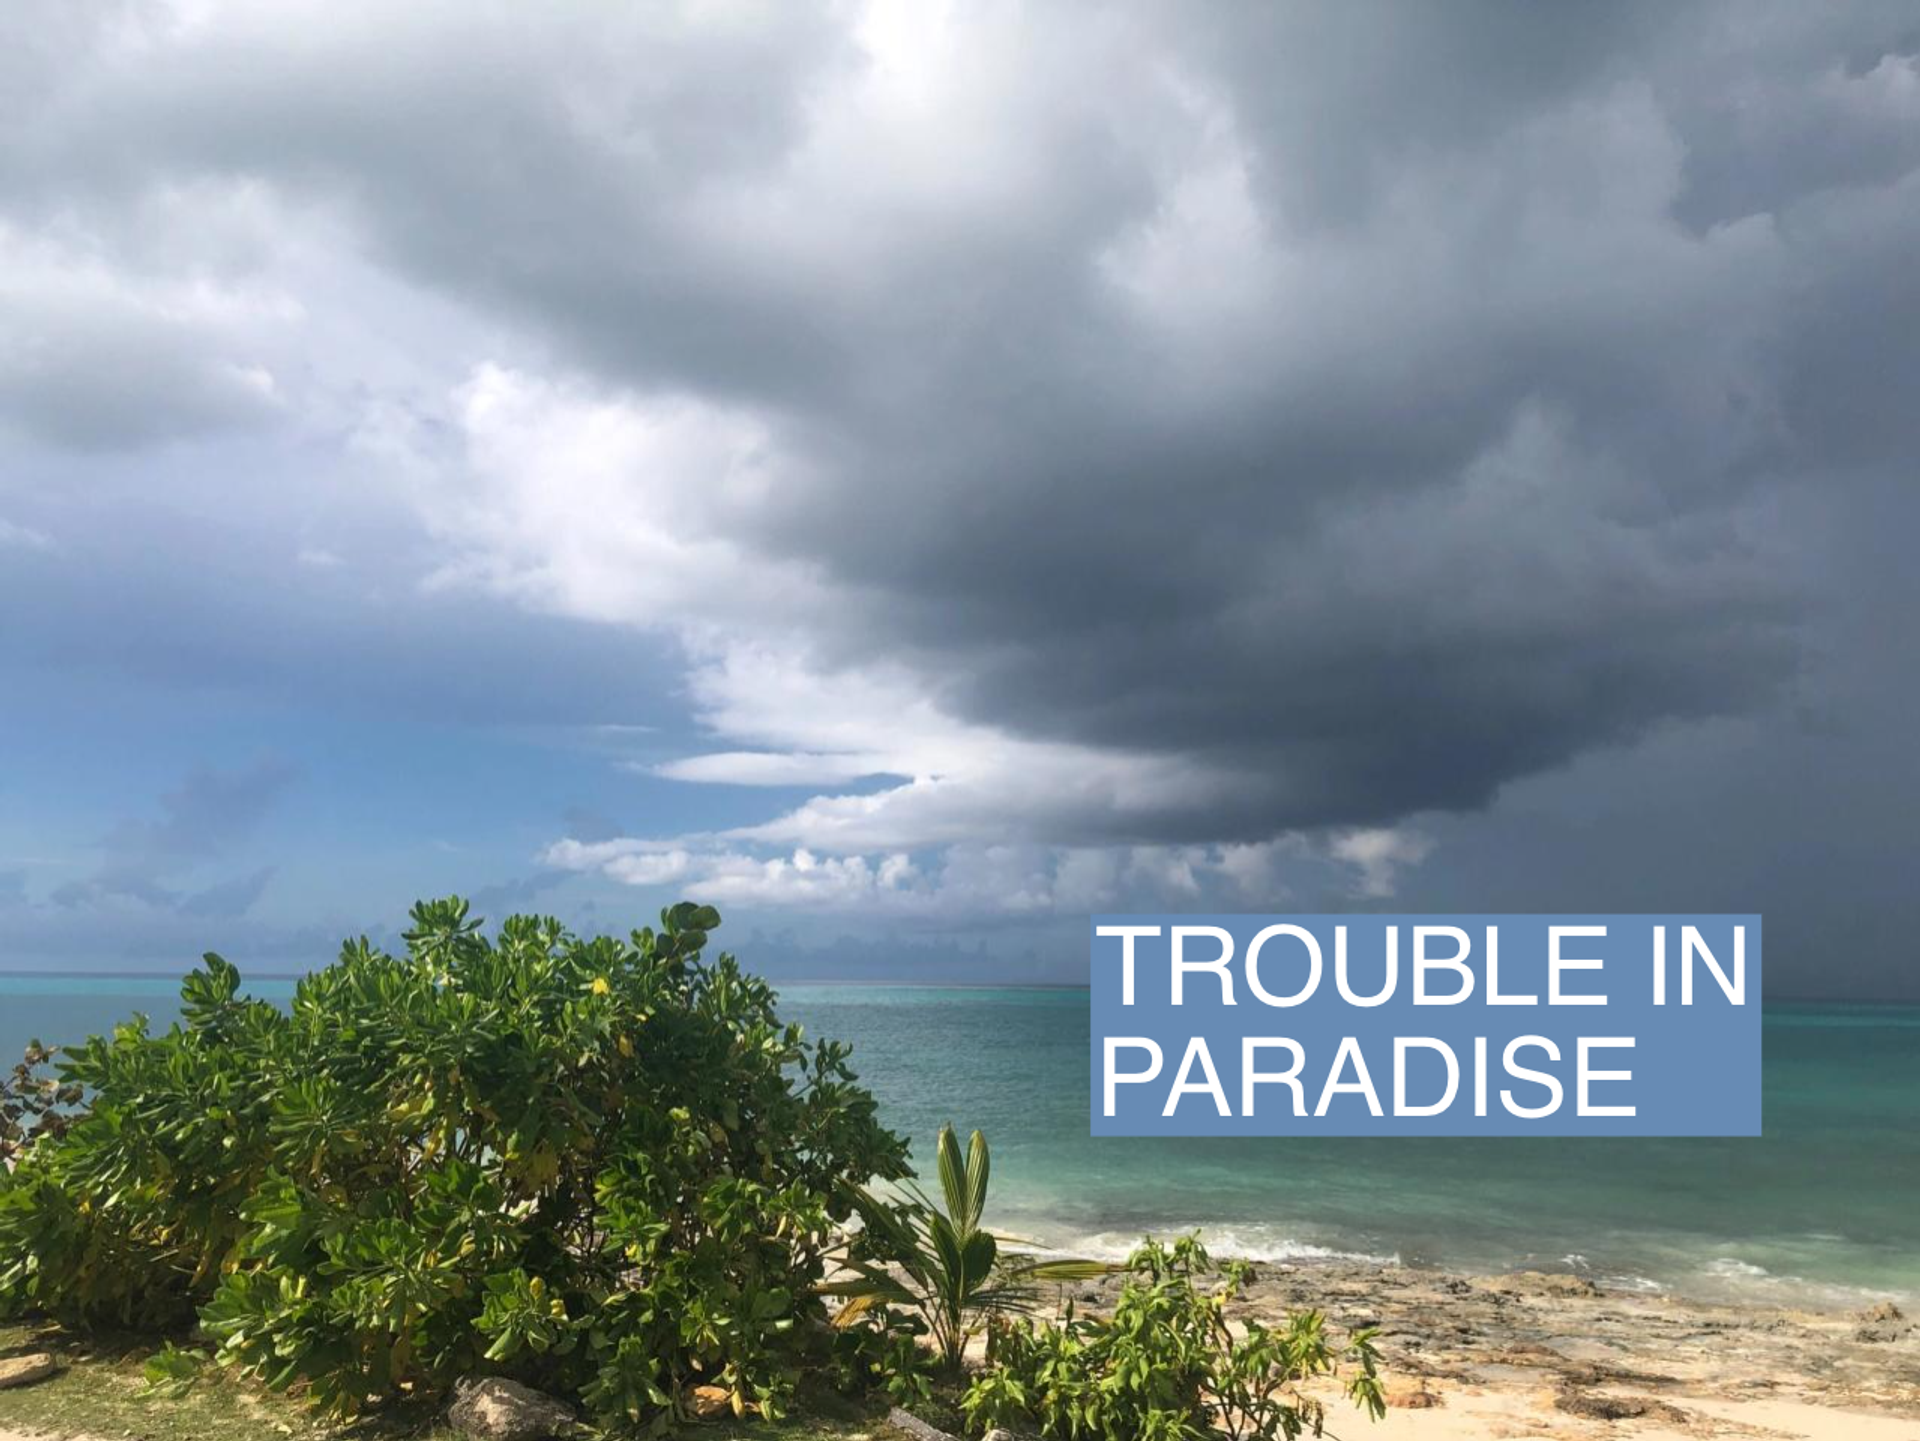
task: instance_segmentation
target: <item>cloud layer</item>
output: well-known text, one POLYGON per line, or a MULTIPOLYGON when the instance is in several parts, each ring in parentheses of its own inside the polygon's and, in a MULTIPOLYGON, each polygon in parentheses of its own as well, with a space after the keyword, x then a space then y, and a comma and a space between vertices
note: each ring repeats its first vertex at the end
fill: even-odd
MULTIPOLYGON (((1685 725, 1791 705, 1821 653, 1819 602, 1845 572, 1819 519, 1911 461, 1920 365, 1920 42, 1898 6, 1302 7, 742 6, 522 12, 505 6, 20 5, 0 166, 0 322, 26 339, 0 359, 0 420, 51 475, 90 457, 222 444, 293 458, 334 498, 329 521, 418 569, 404 608, 489 601, 669 643, 708 746, 644 762, 680 784, 759 788, 767 804, 751 822, 553 839, 553 865, 750 903, 959 915, 1275 892, 1293 867, 1330 867, 1355 899, 1379 900, 1430 853, 1430 816, 1482 810, 1513 785, 1685 725)), ((0 548, 58 546, 67 503, 30 478, 0 487, 0 548)), ((292 531, 306 504, 239 470, 192 483, 292 531)), ((337 578, 341 555, 321 533, 299 541, 305 569, 337 578)))

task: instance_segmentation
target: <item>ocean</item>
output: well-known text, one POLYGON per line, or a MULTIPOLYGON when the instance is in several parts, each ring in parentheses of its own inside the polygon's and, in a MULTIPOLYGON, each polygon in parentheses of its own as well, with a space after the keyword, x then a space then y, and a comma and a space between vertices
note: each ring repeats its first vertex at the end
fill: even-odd
MULTIPOLYGON (((1119 1254, 1141 1235, 1200 1229, 1215 1251, 1275 1260, 1351 1255, 1480 1272, 1527 1268, 1576 1272, 1613 1285, 1764 1304, 1856 1305, 1870 1298, 1920 1299, 1920 1007, 1819 1004, 1770 1005, 1765 1012, 1765 1123, 1760 1139, 1102 1139, 1088 1136, 1087 992, 1076 990, 798 984, 783 988, 783 1011, 814 1034, 853 1042, 855 1068, 879 1098, 886 1123, 910 1136, 923 1163, 942 1122, 986 1131, 994 1152, 991 1221, 999 1227, 1076 1253, 1119 1254)), ((162 1025, 174 1015, 175 984, 155 979, 0 975, 0 1057, 15 1058, 31 1037, 57 1042, 104 1030, 138 1009, 162 1025)), ((251 993, 283 1001, 293 983, 261 980, 251 993)))

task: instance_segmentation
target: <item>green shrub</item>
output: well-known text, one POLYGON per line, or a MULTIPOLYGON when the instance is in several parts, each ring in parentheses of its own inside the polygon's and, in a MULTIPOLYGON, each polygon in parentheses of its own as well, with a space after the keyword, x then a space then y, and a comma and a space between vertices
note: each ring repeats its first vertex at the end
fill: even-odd
POLYGON ((832 1241, 867 1180, 905 1174, 904 1142, 881 1127, 839 1044, 811 1044, 776 1018, 774 992, 727 957, 701 959, 716 912, 683 903, 628 939, 572 937, 553 919, 512 917, 490 942, 457 898, 416 906, 401 958, 353 941, 334 965, 303 980, 288 1011, 240 998, 236 970, 214 955, 184 982, 181 1023, 156 1036, 141 1018, 70 1052, 62 1076, 89 1089, 92 1110, 65 1134, 31 1142, 0 1190, 0 1309, 44 1311, 73 1322, 160 1327, 200 1317, 225 1362, 278 1388, 303 1382, 316 1403, 345 1414, 385 1396, 439 1392, 467 1371, 494 1371, 580 1398, 603 1423, 665 1427, 697 1384, 725 1387, 737 1410, 779 1415, 790 1395, 832 1241))
POLYGON ((1002 1240, 1031 1245, 987 1230, 983 1224, 990 1174, 990 1152, 984 1135, 975 1129, 964 1157, 950 1124, 938 1133, 937 1158, 945 1209, 910 1184, 900 1201, 867 1195, 861 1208, 864 1225, 845 1268, 850 1274, 822 1289, 849 1300, 835 1320, 842 1327, 870 1318, 884 1330, 894 1322, 893 1311, 904 1311, 918 1320, 915 1334, 930 1335, 936 1355, 950 1372, 960 1368, 967 1344, 992 1317, 1029 1312, 1040 1282, 1091 1279, 1113 1269, 1103 1263, 1071 1259, 1037 1260, 1003 1255, 1002 1240))
POLYGON ((912 1313, 895 1313, 884 1307, 867 1311, 857 1324, 837 1326, 832 1333, 828 1377, 835 1389, 850 1396, 873 1391, 883 1392, 893 1404, 917 1410, 928 1405, 934 1400, 937 1361, 923 1344, 928 1331, 923 1322, 912 1313))
POLYGON ((1324 1408, 1295 1389, 1303 1382, 1353 1368, 1344 1389, 1375 1420, 1385 1413, 1370 1330, 1356 1331, 1342 1347, 1329 1340, 1319 1312, 1294 1313, 1283 1328, 1247 1320, 1239 1330, 1229 1327, 1225 1312, 1252 1273, 1244 1263, 1227 1263, 1210 1289, 1202 1283, 1215 1268, 1195 1238, 1182 1238, 1170 1246, 1148 1241, 1126 1263, 1130 1274, 1110 1317, 1046 1325, 1027 1320, 995 1322, 990 1333, 990 1367, 970 1384, 961 1404, 970 1426, 1037 1430, 1045 1437, 1140 1441, 1266 1441, 1322 1432, 1324 1408))

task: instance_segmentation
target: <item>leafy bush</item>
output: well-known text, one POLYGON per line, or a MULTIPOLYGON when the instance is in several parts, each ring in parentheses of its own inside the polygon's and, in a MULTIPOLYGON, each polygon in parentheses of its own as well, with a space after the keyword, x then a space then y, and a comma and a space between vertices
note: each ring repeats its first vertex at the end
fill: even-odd
POLYGON ((1000 1237, 982 1226, 990 1175, 990 1152, 982 1132, 974 1130, 965 1157, 950 1124, 939 1132, 936 1157, 946 1205, 944 1211, 917 1188, 908 1185, 904 1202, 868 1197, 862 1212, 865 1225, 847 1268, 853 1275, 823 1289, 851 1299, 835 1320, 844 1327, 878 1306, 898 1307, 916 1315, 948 1370, 960 1368, 967 1343, 991 1317, 1030 1311, 1038 1282, 1087 1279, 1110 1271, 1104 1263, 1067 1259, 1041 1261, 1003 1257, 1000 1237))
POLYGON ((990 1369, 975 1379, 961 1402, 970 1426, 1033 1429, 1052 1438, 1104 1438, 1109 1441, 1267 1441, 1321 1433, 1325 1409, 1297 1391, 1298 1384, 1351 1366, 1345 1392, 1375 1420, 1385 1414, 1371 1330, 1357 1330, 1341 1348, 1330 1341, 1319 1312, 1296 1313, 1278 1329, 1248 1320, 1239 1332, 1229 1327, 1225 1313, 1252 1273, 1244 1263, 1227 1263, 1211 1290, 1201 1284, 1214 1268, 1204 1249, 1190 1236, 1168 1245, 1148 1241, 1126 1263, 1131 1273, 1109 1319, 1072 1319, 1058 1326, 1000 1319, 990 1330, 990 1369))
POLYGON ((92 1110, 65 1134, 32 1141, 0 1189, 0 1309, 44 1311, 75 1322, 161 1327, 199 1316, 226 1363, 279 1388, 303 1382, 316 1402, 342 1414, 394 1393, 437 1392, 469 1370, 491 1370, 581 1398, 602 1422, 664 1428, 699 1383, 725 1387, 736 1410, 779 1415, 791 1392, 833 1239, 868 1179, 905 1174, 905 1144, 878 1124, 872 1097, 854 1082, 845 1045, 814 1043, 776 1017, 774 992, 727 957, 701 959, 718 913, 683 903, 629 938, 577 939, 551 919, 512 917, 490 942, 457 898, 416 906, 401 958, 352 941, 335 964, 302 980, 288 1012, 241 998, 235 968, 213 955, 183 983, 181 1023, 156 1036, 142 1017, 70 1052, 62 1078, 89 1089, 92 1110))
POLYGON ((937 1361, 922 1344, 928 1329, 916 1315, 894 1313, 883 1307, 867 1311, 858 1323, 834 1328, 827 1376, 837 1391, 853 1396, 870 1391, 881 1391, 896 1405, 918 1410, 934 1402, 937 1361))
POLYGON ((107 1324, 140 1329, 183 1325, 212 1290, 245 1229, 238 1210, 269 1166, 268 1039, 283 1038, 287 1020, 270 1006, 236 1000, 237 975, 225 961, 210 956, 182 985, 182 1024, 163 1037, 151 1037, 143 1016, 67 1051, 59 1070, 65 1086, 87 1088, 93 1102, 87 1114, 62 1133, 36 1131, 0 1196, 0 1310, 35 1309, 77 1325, 107 1324))

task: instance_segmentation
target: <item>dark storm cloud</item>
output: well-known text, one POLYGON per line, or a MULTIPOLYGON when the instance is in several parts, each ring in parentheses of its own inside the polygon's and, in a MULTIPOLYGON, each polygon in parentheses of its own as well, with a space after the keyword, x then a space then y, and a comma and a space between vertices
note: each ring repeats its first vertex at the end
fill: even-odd
POLYGON ((275 873, 270 865, 182 897, 177 907, 184 915, 228 919, 242 916, 249 912, 260 898, 275 873))
POLYGON ((821 665, 891 657, 954 714, 1028 737, 1181 759, 1240 779, 1232 793, 1130 814, 1109 839, 1235 839, 1483 805, 1504 785, 1682 720, 1750 712, 1787 696, 1805 660, 1810 599, 1848 563, 1797 527, 1795 496, 1904 463, 1914 451, 1920 209, 1911 12, 1863 7, 1498 5, 983 11, 965 32, 867 54, 834 11, 775 6, 750 23, 438 9, 353 12, 294 46, 278 20, 237 14, 214 26, 107 27, 73 49, 63 79, 31 86, 7 171, 27 220, 64 206, 109 228, 146 186, 228 179, 332 216, 358 256, 523 330, 614 394, 696 396, 761 416, 783 482, 721 517, 733 539, 858 597, 808 640, 821 665))
POLYGON ((132 867, 174 866, 227 851, 256 827, 297 775, 297 769, 280 758, 264 757, 227 771, 204 765, 189 773, 180 786, 161 796, 158 819, 130 819, 118 825, 101 843, 120 862, 132 867))
POLYGON ((571 878, 567 873, 550 869, 499 882, 475 890, 470 898, 472 914, 496 923, 507 916, 517 914, 543 914, 552 903, 548 893, 571 878))
POLYGON ((252 837, 298 775, 297 768, 277 757, 263 756, 229 769, 200 765, 158 800, 157 815, 132 816, 116 824, 98 843, 103 858, 90 874, 53 887, 44 905, 30 901, 23 886, 0 888, 0 907, 8 910, 8 926, 22 935, 48 929, 49 918, 130 907, 141 912, 189 918, 236 919, 249 913, 275 874, 272 865, 195 888, 182 888, 177 879, 207 864, 219 864, 252 837))

